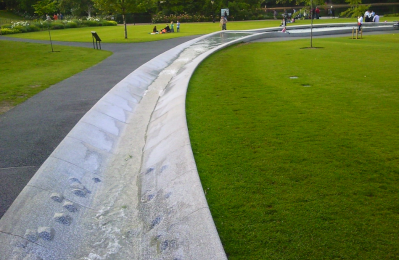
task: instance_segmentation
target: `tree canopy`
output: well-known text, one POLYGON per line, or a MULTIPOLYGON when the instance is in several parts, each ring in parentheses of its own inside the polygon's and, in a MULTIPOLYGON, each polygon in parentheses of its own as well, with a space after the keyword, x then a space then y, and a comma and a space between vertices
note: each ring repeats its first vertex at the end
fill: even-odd
POLYGON ((122 15, 125 29, 125 39, 127 39, 126 16, 126 14, 131 13, 136 13, 145 12, 149 9, 155 6, 155 0, 93 0, 95 6, 100 12, 107 13, 118 13, 122 15))

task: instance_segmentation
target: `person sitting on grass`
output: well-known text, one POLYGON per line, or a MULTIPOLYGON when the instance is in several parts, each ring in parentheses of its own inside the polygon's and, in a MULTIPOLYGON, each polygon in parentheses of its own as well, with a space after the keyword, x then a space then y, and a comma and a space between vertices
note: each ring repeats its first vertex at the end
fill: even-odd
POLYGON ((374 22, 378 23, 379 21, 379 15, 375 14, 373 18, 373 22, 374 22))
POLYGON ((170 25, 165 25, 167 26, 163 29, 168 33, 172 32, 171 31, 171 30, 169 26, 170 25))

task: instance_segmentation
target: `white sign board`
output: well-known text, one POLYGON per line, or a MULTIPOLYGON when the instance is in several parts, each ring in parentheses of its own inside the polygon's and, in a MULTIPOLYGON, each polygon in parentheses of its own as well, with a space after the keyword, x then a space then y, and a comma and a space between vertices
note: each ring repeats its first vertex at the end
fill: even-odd
POLYGON ((229 9, 221 9, 221 16, 225 16, 226 13, 228 17, 229 15, 229 9))

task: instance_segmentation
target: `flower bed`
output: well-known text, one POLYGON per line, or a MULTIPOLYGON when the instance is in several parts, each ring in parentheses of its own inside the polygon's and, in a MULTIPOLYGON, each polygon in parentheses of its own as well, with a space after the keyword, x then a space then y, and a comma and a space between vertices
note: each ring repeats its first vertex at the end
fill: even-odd
POLYGON ((59 29, 73 28, 84 27, 109 26, 116 26, 118 22, 105 20, 100 18, 92 17, 88 17, 84 19, 59 20, 53 21, 54 20, 48 21, 44 20, 28 21, 24 21, 12 22, 9 24, 2 25, 0 29, 0 34, 2 35, 19 33, 39 31, 42 30, 50 29, 54 30, 59 29))

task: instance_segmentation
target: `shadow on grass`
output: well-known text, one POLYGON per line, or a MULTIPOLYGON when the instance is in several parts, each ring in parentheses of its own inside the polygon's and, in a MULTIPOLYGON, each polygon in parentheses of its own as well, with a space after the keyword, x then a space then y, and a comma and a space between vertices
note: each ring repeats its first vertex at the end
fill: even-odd
POLYGON ((302 49, 322 49, 325 47, 301 47, 303 48, 299 48, 302 49))

